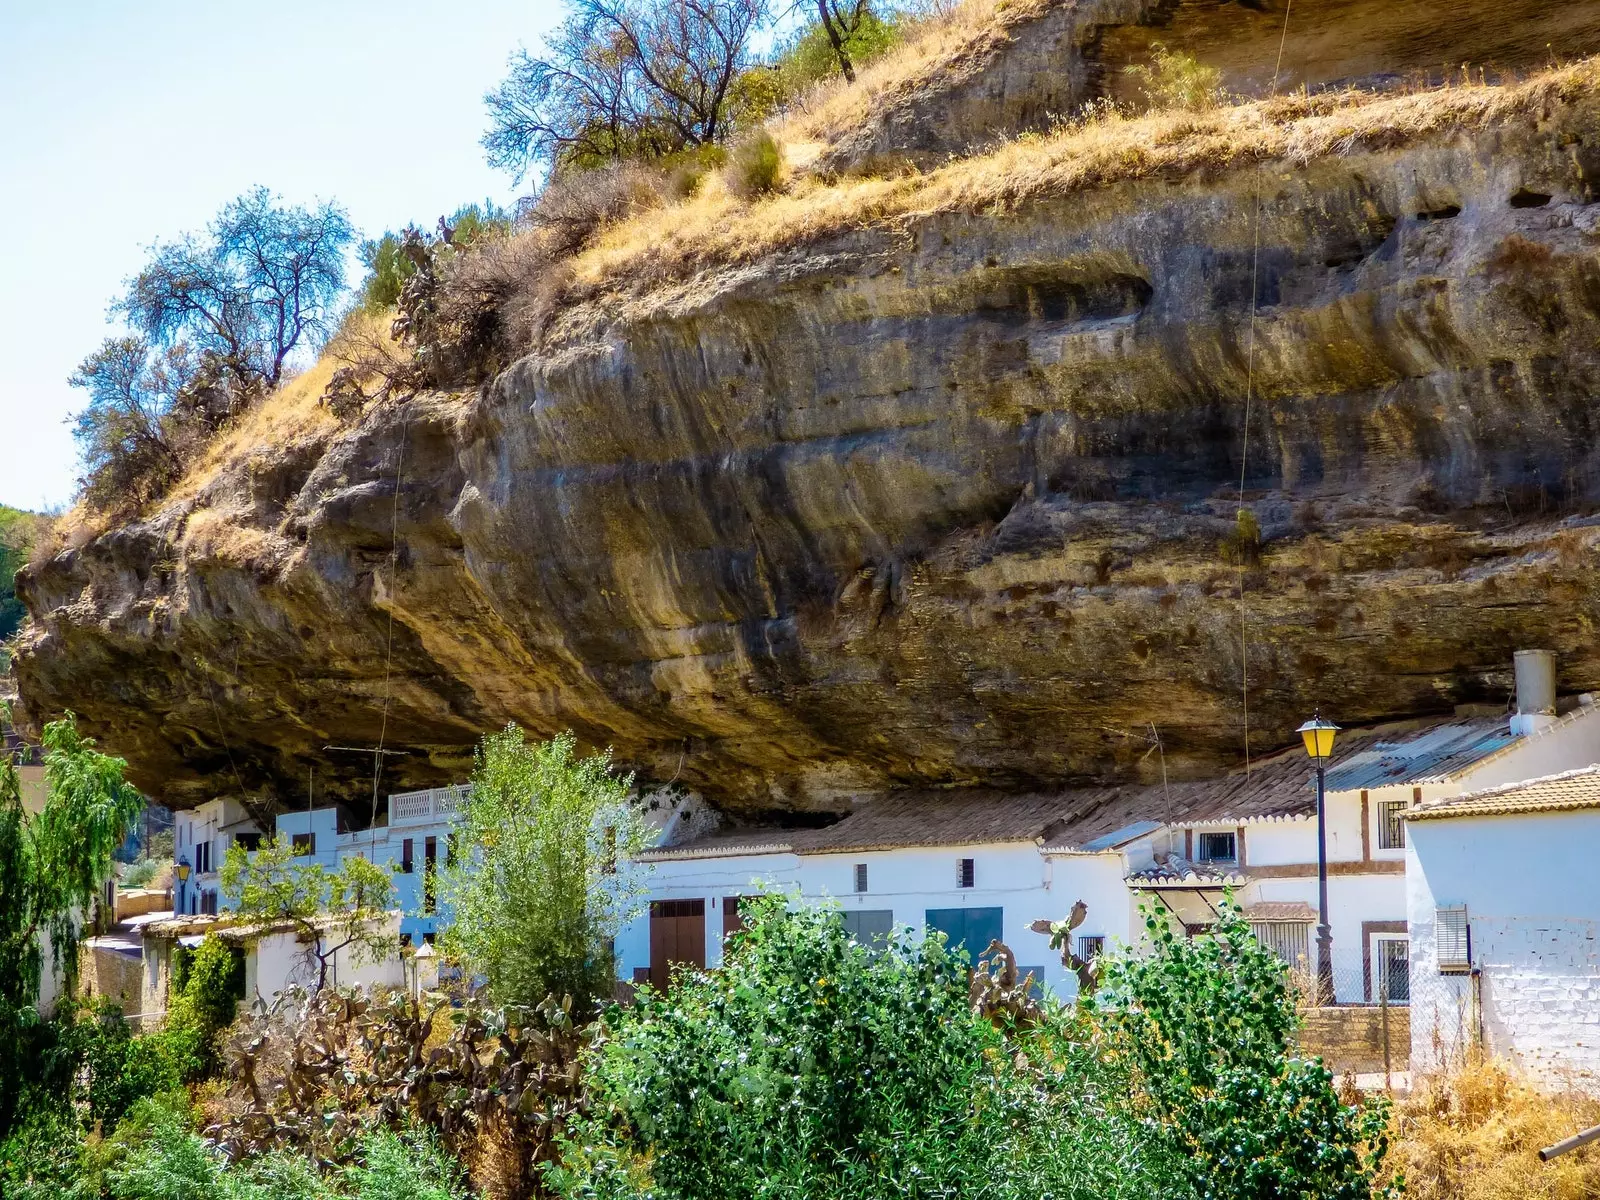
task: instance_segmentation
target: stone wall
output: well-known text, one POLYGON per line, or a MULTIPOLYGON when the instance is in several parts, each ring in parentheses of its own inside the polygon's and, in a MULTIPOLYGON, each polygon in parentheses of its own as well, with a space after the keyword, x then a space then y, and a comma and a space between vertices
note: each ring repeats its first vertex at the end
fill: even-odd
MULTIPOLYGON (((1308 1009, 1302 1015, 1299 1049, 1302 1054, 1322 1058, 1328 1067, 1335 1072, 1379 1072, 1385 1070, 1384 1009, 1375 1006, 1333 1006, 1308 1009)), ((1389 1066, 1396 1071, 1408 1068, 1410 1049, 1410 1011, 1404 1006, 1390 1006, 1387 1011, 1389 1066)))
POLYGON ((142 958, 87 944, 80 951, 79 991, 84 997, 109 1000, 120 1004, 125 1014, 131 1015, 141 1011, 144 980, 142 958))

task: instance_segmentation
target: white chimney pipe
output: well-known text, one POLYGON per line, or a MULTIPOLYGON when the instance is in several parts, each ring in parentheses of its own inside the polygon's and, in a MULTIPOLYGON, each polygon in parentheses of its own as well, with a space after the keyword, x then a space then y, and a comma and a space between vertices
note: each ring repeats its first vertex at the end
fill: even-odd
POLYGON ((1547 650, 1518 650, 1514 654, 1517 712, 1511 719, 1511 732, 1525 736, 1553 723, 1555 719, 1556 705, 1555 665, 1552 653, 1547 650))

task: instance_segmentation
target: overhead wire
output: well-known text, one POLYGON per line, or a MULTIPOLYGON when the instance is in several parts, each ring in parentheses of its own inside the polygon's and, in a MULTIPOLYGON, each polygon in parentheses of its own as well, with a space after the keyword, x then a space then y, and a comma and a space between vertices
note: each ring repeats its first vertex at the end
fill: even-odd
MULTIPOLYGON (((1261 180, 1258 170, 1253 187, 1253 240, 1250 307, 1247 353, 1247 385, 1241 444, 1241 466, 1236 513, 1236 536, 1242 530, 1245 516, 1244 501, 1248 462, 1249 432, 1252 413, 1257 324, 1261 209, 1261 180)), ((1248 780, 1251 770, 1248 689, 1248 608, 1246 598, 1246 549, 1240 537, 1238 572, 1241 654, 1241 681, 1245 773, 1248 780)), ((1287 0, 1278 51, 1269 92, 1269 100, 1276 97, 1286 43, 1292 0, 1287 0)))

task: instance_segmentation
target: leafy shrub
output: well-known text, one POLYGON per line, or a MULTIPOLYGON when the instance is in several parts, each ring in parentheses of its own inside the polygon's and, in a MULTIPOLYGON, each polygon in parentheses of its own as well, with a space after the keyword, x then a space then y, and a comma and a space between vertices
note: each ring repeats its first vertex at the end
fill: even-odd
MULTIPOLYGON (((403 233, 386 232, 380 239, 363 241, 360 253, 368 272, 360 287, 360 307, 370 314, 377 315, 397 306, 404 287, 416 270, 415 263, 403 251, 403 233)), ((486 237, 508 234, 512 224, 510 214, 487 199, 481 204, 466 204, 439 222, 450 234, 448 244, 458 251, 465 250, 486 237)))
POLYGON ((272 1152, 257 1158, 237 1164, 226 1173, 227 1200, 335 1200, 337 1193, 312 1160, 302 1155, 286 1152, 272 1152))
MULTIPOLYGON (((785 98, 796 97, 818 82, 838 76, 842 73, 838 55, 821 20, 812 20, 798 31, 781 47, 774 64, 785 98)), ((854 66, 859 67, 873 60, 903 40, 908 22, 903 14, 894 13, 885 18, 867 8, 842 39, 843 49, 854 66)))
POLYGON ((1135 1140, 1136 1124, 1117 1113, 1113 1099, 1126 1088, 1094 1053, 1072 1014, 1059 1012, 1053 1026, 1009 1034, 972 1011, 964 959, 949 954, 940 935, 915 943, 903 935, 879 953, 851 941, 834 912, 806 907, 790 911, 778 897, 752 901, 747 929, 732 938, 718 973, 681 972, 667 997, 647 993, 637 1009, 610 1009, 588 1068, 589 1115, 563 1143, 564 1163, 550 1172, 551 1183, 568 1199, 649 1195, 664 1200, 921 1196, 1113 1197, 1145 1190, 1167 1173, 1145 1158, 1135 1140))
POLYGON ((191 1129, 186 1104, 141 1100, 130 1113, 130 1119, 118 1132, 119 1139, 130 1143, 126 1154, 107 1174, 108 1189, 113 1200, 216 1200, 223 1188, 222 1159, 191 1129))
POLYGON ((1380 1099, 1363 1110, 1340 1104, 1330 1073, 1321 1064, 1289 1057, 1296 1020, 1286 968, 1277 956, 1258 944, 1237 908, 1228 904, 1210 936, 1192 939, 1175 934, 1166 920, 1147 913, 1148 954, 1118 956, 1107 960, 1100 991, 1093 999, 1119 1052, 1137 1066, 1139 1089, 1148 1102, 1151 1129, 1200 1200, 1269 1200, 1316 1197, 1326 1200, 1371 1200, 1379 1173, 1387 1147, 1387 1107, 1380 1099))
POLYGON ((345 1170, 344 1177, 355 1200, 456 1200, 464 1194, 464 1177, 460 1164, 446 1151, 434 1133, 422 1127, 410 1126, 402 1134, 381 1127, 364 1138, 361 1163, 345 1170))
POLYGON ((770 133, 763 129, 743 141, 734 149, 730 166, 730 186, 735 193, 745 197, 753 197, 769 193, 776 188, 781 171, 782 161, 779 147, 770 133))
POLYGON ((154 857, 144 857, 134 862, 124 871, 119 882, 124 887, 130 889, 144 888, 153 881, 162 864, 154 857))
POLYGON ((1169 50, 1162 42, 1152 43, 1150 62, 1125 67, 1126 74, 1133 78, 1150 107, 1154 109, 1183 109, 1198 110, 1213 107, 1222 101, 1224 94, 1221 84, 1222 75, 1220 69, 1202 64, 1193 56, 1180 51, 1169 50))

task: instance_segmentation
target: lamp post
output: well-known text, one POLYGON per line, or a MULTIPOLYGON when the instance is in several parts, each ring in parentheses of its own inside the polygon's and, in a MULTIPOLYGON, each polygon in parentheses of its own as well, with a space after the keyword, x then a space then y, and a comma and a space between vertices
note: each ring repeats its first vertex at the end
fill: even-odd
POLYGON ((1319 1005, 1331 1002, 1334 994, 1331 949, 1332 938, 1329 920, 1325 798, 1325 768, 1331 753, 1338 726, 1323 720, 1317 712, 1312 719, 1298 728, 1308 754, 1316 764, 1317 786, 1317 817, 1319 906, 1317 984, 1319 1005))
POLYGON ((191 872, 191 868, 187 858, 180 857, 177 862, 175 871, 178 882, 175 906, 180 914, 184 909, 185 886, 191 872))

